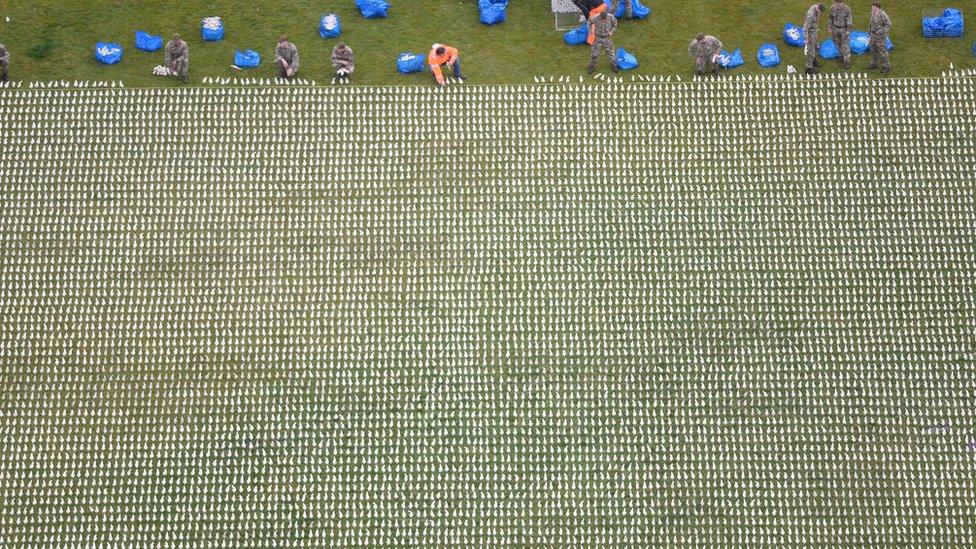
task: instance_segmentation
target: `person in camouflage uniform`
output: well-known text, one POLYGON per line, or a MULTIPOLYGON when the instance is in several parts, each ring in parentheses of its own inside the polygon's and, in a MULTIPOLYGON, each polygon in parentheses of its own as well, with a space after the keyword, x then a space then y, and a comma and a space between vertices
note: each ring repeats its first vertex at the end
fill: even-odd
POLYGON ((829 10, 829 27, 834 41, 841 56, 841 63, 845 69, 849 69, 851 65, 850 35, 853 28, 853 18, 851 10, 844 2, 844 0, 836 0, 829 10))
POLYGON ((605 50, 612 69, 615 73, 619 71, 615 58, 615 50, 612 37, 617 28, 617 19, 611 14, 605 11, 600 13, 591 19, 590 23, 595 40, 591 47, 590 57, 587 71, 589 75, 594 72, 597 60, 601 49, 605 50))
POLYGON ((620 1, 624 3, 624 17, 628 19, 633 19, 633 5, 632 0, 613 0, 611 4, 610 10, 609 10, 611 14, 616 14, 619 6, 620 1))
POLYGON ((717 60, 724 45, 717 38, 701 33, 690 44, 688 50, 689 56, 695 60, 695 72, 698 76, 710 72, 717 75, 719 66, 717 60))
POLYGON ((819 26, 820 16, 825 7, 822 3, 811 5, 804 20, 803 30, 805 42, 806 74, 816 74, 818 68, 821 66, 818 59, 819 35, 819 26))
POLYGON ((298 51, 296 46, 287 40, 287 36, 281 36, 278 41, 275 52, 275 63, 279 70, 278 78, 292 78, 296 75, 300 65, 300 60, 298 51))
POLYGON ((2 44, 0 44, 0 82, 5 82, 8 80, 9 68, 9 52, 6 47, 2 44))
POLYGON ((352 74, 354 70, 354 57, 353 50, 343 42, 339 42, 334 48, 331 55, 331 62, 333 67, 336 72, 336 76, 342 77, 346 77, 352 74))
POLYGON ((881 7, 880 2, 873 2, 869 25, 869 44, 871 56, 871 62, 867 69, 874 69, 880 66, 883 73, 888 73, 890 70, 890 62, 887 47, 887 41, 888 35, 892 27, 892 23, 889 17, 881 7))
POLYGON ((165 65, 180 77, 183 83, 188 83, 188 67, 189 61, 188 47, 185 41, 182 40, 180 34, 174 34, 171 41, 166 44, 165 49, 165 65))

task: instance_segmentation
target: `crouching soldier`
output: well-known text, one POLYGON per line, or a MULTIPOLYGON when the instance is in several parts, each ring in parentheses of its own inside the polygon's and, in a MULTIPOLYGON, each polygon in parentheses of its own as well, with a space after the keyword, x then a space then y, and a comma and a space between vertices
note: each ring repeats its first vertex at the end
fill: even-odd
POLYGON ((688 50, 689 56, 693 58, 695 62, 695 74, 700 75, 710 72, 714 74, 718 74, 718 58, 723 46, 721 42, 715 37, 700 33, 691 43, 688 50))
POLYGON ((300 60, 298 51, 296 46, 287 40, 287 36, 280 36, 275 52, 275 62, 279 70, 278 78, 284 78, 291 79, 296 75, 300 65, 300 60))
POLYGON ((339 42, 334 48, 331 55, 331 62, 337 77, 349 77, 354 71, 354 57, 353 50, 343 42, 339 42))
POLYGON ((180 34, 174 34, 171 41, 166 44, 165 49, 165 65, 174 73, 180 77, 183 83, 188 83, 188 47, 185 41, 182 40, 180 34))

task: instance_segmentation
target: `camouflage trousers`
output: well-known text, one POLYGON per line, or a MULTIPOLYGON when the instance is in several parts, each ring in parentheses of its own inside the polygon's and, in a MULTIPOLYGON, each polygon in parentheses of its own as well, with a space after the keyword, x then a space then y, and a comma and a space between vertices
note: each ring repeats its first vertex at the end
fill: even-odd
POLYGON ((188 78, 188 62, 174 62, 175 68, 172 64, 169 68, 173 69, 181 78, 188 78))
POLYGON ((813 68, 817 59, 819 44, 819 33, 816 31, 805 33, 805 45, 804 47, 806 67, 808 69, 813 68))
POLYGON ((834 41, 841 58, 841 61, 845 63, 850 63, 851 59, 850 36, 850 31, 843 29, 841 30, 832 30, 832 37, 834 41))
POLYGON ((709 72, 717 74, 719 66, 716 60, 714 60, 711 56, 703 57, 695 57, 695 73, 701 75, 709 72))
POLYGON ((340 59, 332 60, 333 69, 337 72, 340 70, 345 70, 349 73, 354 72, 354 63, 352 60, 340 59))
POLYGON ((887 48, 886 39, 885 35, 880 35, 871 34, 869 40, 869 46, 871 57, 871 66, 875 67, 879 66, 883 69, 890 70, 890 65, 889 54, 887 48))
POLYGON ((590 58, 588 68, 591 70, 595 68, 601 48, 605 50, 609 62, 611 66, 616 66, 614 45, 611 37, 601 37, 597 36, 591 48, 590 58))

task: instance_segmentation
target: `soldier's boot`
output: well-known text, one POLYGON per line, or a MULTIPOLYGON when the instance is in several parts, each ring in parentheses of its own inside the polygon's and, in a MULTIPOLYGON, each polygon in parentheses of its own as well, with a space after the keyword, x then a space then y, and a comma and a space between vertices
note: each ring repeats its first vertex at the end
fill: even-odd
POLYGON ((4 73, 0 73, 0 82, 7 82, 8 80, 8 73, 6 72, 2 72, 4 73))
POLYGON ((587 69, 587 74, 593 75, 592 74, 594 73, 595 69, 595 65, 591 64, 590 64, 587 69))
POLYGON ((813 67, 818 68, 822 67, 818 59, 815 58, 813 62, 813 67))
POLYGON ((620 70, 616 63, 615 63, 611 65, 611 70, 615 73, 619 73, 620 70))
POLYGON ((806 69, 806 74, 814 75, 819 73, 819 70, 815 67, 811 67, 806 69))
POLYGON ((882 67, 881 72, 883 74, 888 74, 890 71, 890 67, 882 67))
POLYGON ((181 77, 181 81, 183 84, 187 84, 189 81, 188 75, 184 75, 182 76, 181 77))
POLYGON ((849 69, 851 68, 851 64, 850 61, 845 61, 847 62, 843 62, 842 65, 844 69, 849 69))

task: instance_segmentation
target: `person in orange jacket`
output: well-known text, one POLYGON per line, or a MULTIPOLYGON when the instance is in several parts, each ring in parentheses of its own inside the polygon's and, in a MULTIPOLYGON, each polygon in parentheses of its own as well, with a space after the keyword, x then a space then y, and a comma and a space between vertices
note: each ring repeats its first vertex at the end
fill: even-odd
POLYGON ((452 47, 440 44, 433 44, 428 57, 428 65, 438 84, 442 86, 446 84, 440 67, 451 66, 453 71, 453 76, 463 82, 465 78, 461 72, 461 65, 458 48, 452 47))
MULTIPOLYGON (((604 0, 572 0, 575 5, 583 14, 582 18, 591 23, 594 17, 607 10, 608 7, 604 0)), ((589 30, 587 43, 592 46, 595 42, 595 33, 591 24, 589 24, 589 30)))

